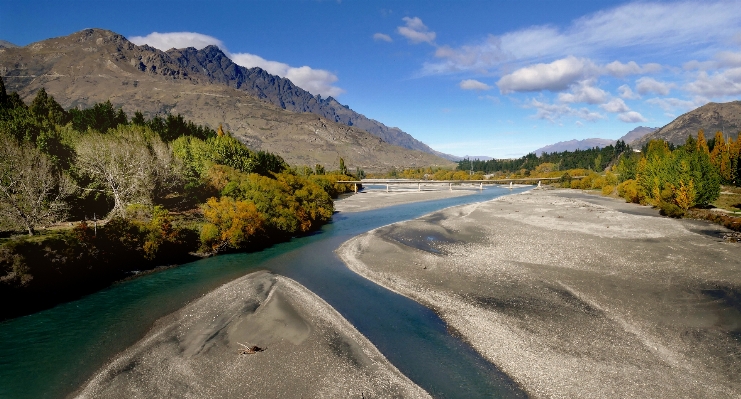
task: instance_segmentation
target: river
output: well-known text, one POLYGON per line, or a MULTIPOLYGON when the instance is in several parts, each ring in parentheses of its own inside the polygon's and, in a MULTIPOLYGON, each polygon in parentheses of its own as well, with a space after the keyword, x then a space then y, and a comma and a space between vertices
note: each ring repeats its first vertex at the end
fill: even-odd
POLYGON ((437 398, 525 397, 512 381, 459 339, 451 335, 442 320, 432 311, 413 301, 379 286, 350 271, 333 252, 341 243, 354 236, 384 225, 414 218, 446 207, 488 200, 499 196, 523 191, 530 188, 509 189, 493 186, 471 195, 397 206, 364 212, 335 214, 331 222, 314 234, 276 245, 260 252, 225 255, 201 260, 119 283, 101 291, 41 312, 0 323, 0 398, 62 398, 79 388, 91 375, 115 355, 142 338, 156 320, 221 285, 255 270, 267 269, 294 279, 324 299, 355 326, 365 336, 405 375, 437 398))

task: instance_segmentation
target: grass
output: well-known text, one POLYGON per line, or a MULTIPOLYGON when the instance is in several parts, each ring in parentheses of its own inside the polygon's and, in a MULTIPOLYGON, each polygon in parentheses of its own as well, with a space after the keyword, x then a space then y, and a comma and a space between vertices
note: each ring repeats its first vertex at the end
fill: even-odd
POLYGON ((717 208, 727 210, 733 212, 741 212, 741 187, 737 187, 723 186, 719 197, 716 201, 711 204, 717 208))

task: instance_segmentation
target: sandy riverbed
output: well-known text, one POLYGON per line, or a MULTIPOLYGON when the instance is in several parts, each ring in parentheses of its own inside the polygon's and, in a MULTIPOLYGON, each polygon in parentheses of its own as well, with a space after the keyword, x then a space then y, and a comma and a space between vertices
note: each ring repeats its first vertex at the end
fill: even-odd
POLYGON ((224 285, 176 312, 159 320, 144 338, 116 358, 74 395, 80 398, 315 398, 320 397, 343 398, 425 398, 430 396, 403 375, 363 336, 326 302, 291 279, 263 271, 253 273, 224 285), (241 344, 266 349, 254 354, 240 354, 241 344))
POLYGON ((350 268, 374 281, 435 309, 443 319, 478 351, 512 377, 533 397, 591 398, 614 397, 666 398, 689 397, 739 398, 741 392, 741 245, 721 241, 719 234, 725 229, 708 223, 659 217, 654 209, 565 190, 534 190, 483 203, 454 207, 414 220, 383 227, 349 240, 337 251, 350 268))
POLYGON ((372 188, 366 188, 362 191, 340 200, 335 201, 335 210, 341 212, 359 212, 397 205, 406 204, 416 202, 436 200, 473 194, 479 191, 479 186, 474 184, 459 185, 453 186, 453 190, 449 190, 449 186, 443 185, 423 185, 420 190, 416 183, 408 185, 391 185, 389 191, 387 192, 384 185, 381 189, 378 184, 372 188))

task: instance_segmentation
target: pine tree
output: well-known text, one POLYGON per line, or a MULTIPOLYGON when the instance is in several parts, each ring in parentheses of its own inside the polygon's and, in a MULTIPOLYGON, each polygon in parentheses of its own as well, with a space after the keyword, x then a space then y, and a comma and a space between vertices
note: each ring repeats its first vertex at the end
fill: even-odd
POLYGON ((709 149, 707 143, 707 141, 705 137, 704 132, 701 128, 698 132, 697 143, 697 147, 695 148, 699 151, 709 154, 709 149))

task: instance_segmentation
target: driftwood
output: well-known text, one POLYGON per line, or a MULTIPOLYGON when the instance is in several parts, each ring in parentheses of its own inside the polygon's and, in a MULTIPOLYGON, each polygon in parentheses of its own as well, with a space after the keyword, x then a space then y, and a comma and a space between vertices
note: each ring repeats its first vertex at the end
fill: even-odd
POLYGON ((242 346, 242 349, 239 349, 239 354, 241 355, 250 354, 254 354, 265 350, 265 348, 261 348, 257 346, 251 346, 240 343, 237 343, 242 346))

